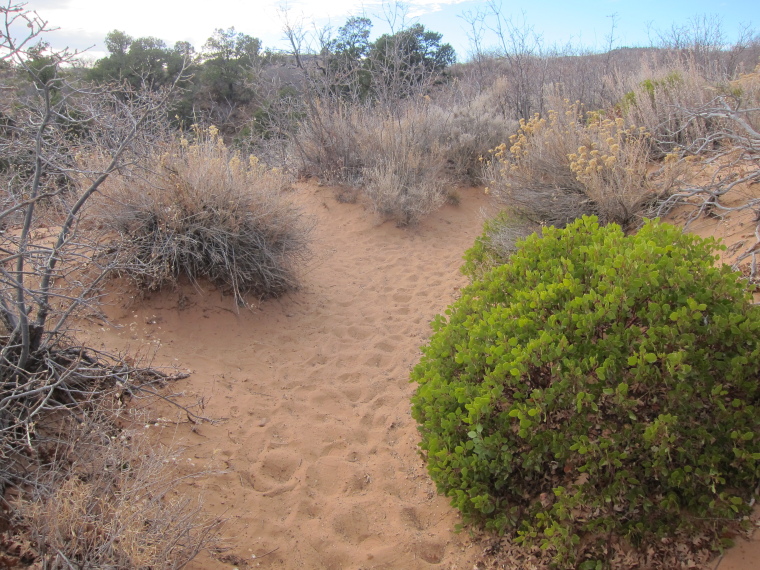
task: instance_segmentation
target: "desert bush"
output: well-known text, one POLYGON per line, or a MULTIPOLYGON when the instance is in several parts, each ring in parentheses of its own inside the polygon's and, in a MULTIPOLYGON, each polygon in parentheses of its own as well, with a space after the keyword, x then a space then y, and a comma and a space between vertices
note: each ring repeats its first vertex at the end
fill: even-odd
POLYGON ((641 547, 684 538, 684 552, 718 547, 724 529, 749 511, 748 501, 760 477, 760 386, 760 309, 752 304, 743 280, 726 266, 714 267, 715 240, 690 236, 669 225, 648 221, 637 235, 625 236, 618 225, 600 226, 593 217, 585 217, 564 229, 544 228, 543 237, 529 236, 507 264, 497 267, 464 290, 461 298, 433 322, 434 333, 411 377, 420 385, 411 400, 431 478, 468 520, 511 535, 524 545, 540 545, 560 568, 596 568, 612 556, 613 545, 641 547))
POLYGON ((743 24, 730 34, 724 29, 720 17, 714 14, 691 17, 683 24, 673 23, 669 29, 661 30, 653 30, 656 43, 667 56, 669 61, 678 65, 686 65, 695 69, 701 74, 713 81, 722 81, 749 67, 756 65, 758 53, 757 32, 749 25, 743 24))
POLYGON ((413 224, 445 203, 452 194, 451 189, 456 183, 479 182, 482 175, 481 156, 517 124, 500 116, 481 99, 467 103, 450 101, 450 105, 438 105, 423 97, 419 101, 407 102, 402 112, 396 115, 381 115, 372 123, 364 123, 369 128, 361 134, 361 147, 366 167, 362 176, 364 192, 373 210, 401 225, 413 224))
MULTIPOLYGON (((95 482, 105 459, 84 449, 117 449, 113 436, 119 421, 117 410, 134 395, 155 394, 167 374, 76 342, 74 319, 97 311, 100 286, 114 267, 100 256, 99 232, 87 232, 84 214, 106 178, 128 171, 138 171, 141 160, 161 139, 174 85, 149 93, 111 85, 96 87, 84 84, 77 78, 77 52, 52 50, 42 39, 49 29, 47 22, 21 4, 10 1, 0 5, 0 61, 12 73, 0 75, 4 112, 11 112, 0 134, 0 155, 8 160, 0 177, 7 183, 0 219, 0 391, 0 491, 4 504, 0 520, 5 531, 34 537, 43 568, 132 567, 131 562, 113 566, 108 555, 97 564, 75 544, 85 534, 92 550, 113 548, 116 541, 131 541, 123 532, 109 543, 111 525, 119 525, 123 512, 112 512, 104 492, 120 493, 118 475, 89 495, 87 517, 83 521, 77 508, 68 512, 69 520, 56 538, 42 528, 65 512, 67 500, 95 482), (80 157, 97 154, 99 161, 83 169, 80 157), (9 523, 11 510, 21 514, 9 523)), ((187 562, 213 532, 187 535, 180 531, 198 524, 197 511, 180 511, 163 502, 150 512, 168 518, 149 522, 138 516, 131 520, 131 532, 143 533, 128 548, 147 551, 163 540, 162 555, 152 558, 158 566, 173 560, 187 562), (158 537, 161 528, 174 528, 171 533, 158 537)), ((130 467, 111 454, 110 474, 125 473, 130 467)), ((174 81, 181 81, 185 68, 180 68, 174 81)), ((125 503, 141 494, 122 498, 125 503)))
POLYGON ((644 76, 618 103, 617 107, 626 121, 645 128, 650 135, 652 144, 650 150, 653 158, 661 158, 670 153, 683 150, 693 154, 712 149, 710 144, 706 149, 707 138, 710 132, 717 127, 716 122, 707 117, 694 117, 694 111, 701 108, 711 100, 714 95, 714 87, 693 67, 680 66, 675 68, 659 67, 655 69, 644 68, 639 74, 644 76))
POLYGON ((6 3, 0 7, 0 54, 12 73, 0 75, 0 87, 9 128, 0 132, 0 157, 23 157, 24 168, 11 168, 0 214, 0 270, 0 491, 10 488, 25 488, 36 485, 27 470, 45 458, 39 438, 39 427, 50 418, 78 417, 98 395, 120 384, 124 390, 137 390, 142 379, 155 376, 149 371, 138 371, 121 359, 79 345, 74 338, 72 319, 92 310, 97 305, 98 289, 113 266, 96 259, 99 242, 81 228, 83 213, 107 177, 134 166, 155 143, 172 96, 171 89, 148 93, 128 92, 109 86, 94 89, 82 84, 73 73, 76 53, 48 50, 42 38, 48 29, 47 22, 21 4, 6 3), (79 153, 97 154, 102 158, 96 168, 82 169, 76 160, 79 153), (10 29, 25 30, 20 36, 10 29))
POLYGON ((503 143, 491 151, 494 156, 488 167, 489 191, 498 200, 515 209, 521 215, 538 223, 562 226, 586 213, 596 213, 596 207, 584 193, 584 188, 569 167, 568 156, 582 145, 582 127, 578 125, 580 111, 575 105, 569 105, 563 114, 552 111, 547 119, 536 115, 529 120, 521 120, 517 133, 509 137, 510 145, 503 143))
POLYGON ((306 261, 311 224, 284 194, 288 181, 281 171, 265 167, 253 156, 245 159, 231 152, 211 126, 207 131, 198 131, 196 140, 181 139, 151 157, 149 173, 144 176, 113 179, 105 186, 97 217, 101 222, 119 234, 111 249, 117 255, 120 271, 133 279, 143 288, 156 289, 176 282, 181 275, 195 282, 202 277, 230 291, 238 303, 244 304, 243 296, 250 293, 261 296, 277 295, 296 287, 299 265, 306 261))
MULTIPOLYGON (((682 158, 680 163, 690 163, 692 168, 700 171, 692 183, 671 194, 657 206, 656 213, 659 217, 678 205, 685 211, 685 228, 702 216, 724 219, 732 214, 749 210, 755 213, 752 223, 760 223, 760 218, 757 214, 760 201, 751 188, 760 178, 760 158, 756 151, 760 146, 760 82, 758 73, 741 74, 737 80, 716 87, 715 96, 710 102, 696 109, 689 110, 689 118, 694 121, 709 120, 713 127, 702 141, 701 148, 714 148, 713 152, 682 158)), ((754 231, 754 241, 745 240, 736 245, 734 267, 747 272, 750 282, 756 281, 757 272, 757 252, 760 241, 760 225, 756 225, 754 231), (749 267, 741 267, 749 259, 749 267)))
POLYGON ((382 116, 376 118, 371 130, 365 130, 362 134, 361 146, 366 166, 363 172, 362 194, 366 197, 371 209, 385 219, 390 219, 403 226, 415 224, 423 217, 441 207, 446 202, 450 184, 449 175, 446 170, 445 151, 441 143, 446 127, 437 108, 430 109, 423 103, 416 107, 409 107, 402 117, 382 116))
POLYGON ((414 225, 425 216, 437 210, 447 201, 448 191, 439 179, 428 161, 429 157, 418 150, 404 156, 399 156, 374 166, 367 171, 365 185, 362 190, 369 202, 370 208, 383 219, 395 221, 398 226, 414 225))
POLYGON ((300 172, 318 176, 324 181, 338 186, 338 199, 346 202, 345 186, 355 186, 371 210, 385 219, 392 219, 400 225, 412 224, 444 204, 448 191, 450 176, 441 142, 446 136, 446 124, 437 108, 433 108, 424 101, 415 105, 408 102, 400 105, 393 113, 361 104, 319 101, 310 108, 307 119, 293 138, 295 150, 301 161, 300 172))
POLYGON ((362 133, 367 131, 366 122, 371 120, 371 115, 364 105, 351 105, 342 102, 316 99, 303 109, 305 116, 290 137, 297 160, 296 172, 299 177, 312 176, 321 178, 325 183, 359 183, 361 179, 361 171, 365 164, 365 158, 361 153, 359 141, 362 133))
POLYGON ((50 423, 42 428, 43 435, 55 436, 56 442, 49 450, 51 459, 35 476, 36 486, 13 505, 16 526, 22 529, 34 545, 35 562, 46 568, 116 568, 121 569, 182 568, 201 551, 215 544, 221 521, 203 513, 201 498, 178 492, 180 485, 199 474, 180 474, 177 469, 178 447, 162 447, 151 441, 142 427, 118 427, 116 422, 133 426, 142 414, 129 414, 121 407, 115 392, 103 397, 74 422, 69 420, 50 423))
POLYGON ((545 118, 537 115, 527 121, 521 121, 519 131, 510 137, 509 145, 503 144, 492 151, 494 156, 489 166, 490 190, 499 201, 516 210, 520 215, 537 223, 562 226, 583 215, 594 214, 604 223, 612 222, 628 225, 636 222, 645 208, 677 186, 686 168, 676 160, 667 161, 661 170, 650 172, 649 165, 651 138, 645 129, 626 124, 622 118, 608 119, 601 113, 589 113, 585 117, 579 104, 563 100, 558 111, 550 110, 545 118))
POLYGON ((357 187, 370 208, 375 212, 402 225, 413 223, 440 206, 454 184, 481 182, 482 170, 479 159, 503 139, 505 132, 513 132, 517 122, 507 120, 492 106, 490 97, 463 98, 458 90, 448 89, 433 100, 429 95, 398 101, 391 109, 370 101, 363 102, 324 98, 312 98, 304 106, 304 116, 295 132, 291 133, 292 153, 297 158, 295 171, 302 176, 318 176, 323 182, 340 187, 338 198, 343 201, 347 195, 343 189, 347 186, 357 187))
POLYGON ((505 133, 517 132, 518 122, 507 118, 495 104, 493 93, 489 89, 468 102, 459 96, 446 107, 438 105, 440 121, 445 127, 441 142, 448 171, 456 181, 472 184, 483 184, 483 171, 481 158, 487 155, 489 150, 499 145, 504 139, 505 133))

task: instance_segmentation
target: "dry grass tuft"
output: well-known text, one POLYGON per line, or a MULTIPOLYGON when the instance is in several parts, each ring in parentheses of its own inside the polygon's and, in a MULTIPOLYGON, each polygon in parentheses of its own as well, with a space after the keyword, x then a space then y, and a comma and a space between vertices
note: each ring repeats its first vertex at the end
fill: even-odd
POLYGON ((107 183, 97 216, 104 225, 117 231, 119 236, 112 248, 118 257, 120 271, 134 279, 141 287, 153 290, 175 283, 180 276, 187 276, 192 281, 207 279, 231 292, 239 304, 244 304, 244 295, 275 296, 297 287, 299 267, 306 262, 312 224, 284 193, 289 184, 281 170, 267 168, 254 157, 244 159, 229 150, 212 127, 206 131, 198 131, 194 142, 183 139, 170 144, 163 153, 152 155, 147 175, 113 178, 107 183))
POLYGON ((36 477, 37 485, 30 495, 16 503, 16 522, 35 546, 36 562, 47 568, 116 568, 121 569, 182 568, 202 550, 215 546, 222 522, 203 513, 201 499, 176 492, 183 479, 176 471, 177 452, 152 444, 143 430, 117 429, 110 414, 101 406, 76 421, 64 421, 56 427, 65 438, 58 442, 53 459, 36 477))

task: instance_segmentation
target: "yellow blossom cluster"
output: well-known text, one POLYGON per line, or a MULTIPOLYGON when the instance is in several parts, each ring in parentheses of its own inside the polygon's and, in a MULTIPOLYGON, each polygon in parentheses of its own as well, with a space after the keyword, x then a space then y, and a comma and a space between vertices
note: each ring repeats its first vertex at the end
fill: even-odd
POLYGON ((578 148, 576 152, 568 155, 570 169, 583 184, 593 183, 595 178, 601 178, 601 182, 610 183, 611 179, 619 179, 622 172, 630 175, 645 176, 648 157, 648 134, 645 129, 631 125, 626 127, 624 120, 620 118, 609 119, 598 113, 590 116, 590 121, 585 127, 584 137, 587 142, 578 148))
POLYGON ((509 137, 509 144, 504 143, 489 151, 500 164, 507 165, 509 170, 514 170, 519 167, 518 163, 536 151, 536 145, 551 147, 557 135, 567 135, 576 129, 581 106, 579 102, 572 103, 565 98, 564 103, 564 110, 562 114, 554 110, 548 110, 544 117, 537 113, 528 119, 520 119, 517 132, 509 137))
POLYGON ((585 113, 580 103, 564 100, 556 109, 521 121, 518 130, 507 141, 490 151, 492 157, 487 166, 489 187, 485 191, 502 200, 524 204, 526 208, 532 208, 530 200, 542 200, 546 195, 583 194, 598 212, 608 220, 628 220, 653 194, 678 185, 682 179, 684 162, 678 149, 668 156, 661 168, 657 169, 650 163, 654 142, 647 129, 626 122, 623 118, 609 115, 604 111, 585 113))

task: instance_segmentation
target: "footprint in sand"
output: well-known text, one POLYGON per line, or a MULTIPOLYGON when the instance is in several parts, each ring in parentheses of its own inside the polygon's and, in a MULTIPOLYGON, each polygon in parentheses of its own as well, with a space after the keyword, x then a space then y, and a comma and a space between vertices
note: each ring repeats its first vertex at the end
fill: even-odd
POLYGON ((396 344, 386 341, 382 341, 374 346, 375 349, 384 353, 393 353, 396 349, 396 344))
POLYGON ((377 330, 373 327, 365 326, 350 326, 347 330, 348 335, 353 339, 361 341, 361 340, 365 340, 377 334, 377 330))
POLYGON ((255 463, 244 478, 254 490, 266 493, 279 488, 293 478, 302 461, 294 452, 288 449, 266 451, 259 456, 259 460, 255 463))
POLYGON ((411 506, 401 508, 400 517, 404 524, 418 531, 423 531, 426 529, 426 525, 421 522, 416 508, 411 506))
POLYGON ((354 505, 345 510, 341 510, 332 518, 332 527, 339 536, 351 544, 357 545, 374 535, 372 522, 368 513, 373 511, 374 504, 367 505, 354 505))
POLYGON ((412 299, 412 295, 406 292, 400 292, 393 295, 392 298, 395 303, 399 303, 403 304, 407 303, 412 299))
POLYGON ((445 551, 445 543, 442 541, 423 540, 413 545, 412 550, 416 556, 429 563, 430 564, 439 564, 443 559, 445 551))
POLYGON ((317 497, 331 497, 343 494, 350 491, 354 494, 364 491, 370 480, 360 464, 353 462, 349 462, 342 458, 327 456, 323 456, 307 468, 305 478, 305 483, 309 492, 313 492, 317 497), (365 479, 365 483, 359 483, 365 479))
MULTIPOLYGON (((351 385, 347 385, 341 381, 343 379, 339 378, 341 385, 341 392, 349 401, 353 403, 357 402, 361 398, 363 391, 362 386, 357 384, 351 385)), ((341 376, 356 376, 353 374, 345 374, 341 376)))

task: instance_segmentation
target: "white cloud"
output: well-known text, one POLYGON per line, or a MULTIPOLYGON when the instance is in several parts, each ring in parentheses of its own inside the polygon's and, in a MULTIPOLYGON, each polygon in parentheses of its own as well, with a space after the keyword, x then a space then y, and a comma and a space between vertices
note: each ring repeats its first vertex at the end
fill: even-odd
MULTIPOLYGON (((131 0, 127 2, 105 2, 101 0, 30 0, 27 8, 36 11, 54 27, 60 30, 47 38, 55 48, 71 47, 82 50, 94 45, 89 56, 96 58, 104 54, 103 41, 107 33, 115 29, 121 30, 134 37, 152 36, 163 40, 170 46, 177 41, 188 41, 199 51, 215 29, 234 27, 239 31, 261 39, 265 47, 284 48, 283 33, 283 9, 287 9, 291 22, 302 22, 306 29, 320 28, 329 25, 336 29, 351 15, 366 15, 376 21, 376 31, 381 34, 388 26, 381 23, 389 18, 384 14, 394 8, 391 2, 379 0, 324 0, 319 2, 305 0, 216 0, 210 3, 206 0, 131 0)), ((406 5, 405 23, 461 3, 466 0, 407 0, 406 5)))
MULTIPOLYGON (((68 35, 82 33, 104 36, 107 32, 117 28, 135 36, 153 36, 164 39, 169 43, 180 39, 193 42, 197 47, 218 28, 233 27, 251 35, 270 38, 281 36, 281 8, 286 7, 293 18, 302 18, 304 22, 316 21, 321 24, 329 20, 335 25, 341 25, 347 16, 365 13, 371 16, 383 14, 383 1, 327 0, 320 2, 297 0, 285 3, 280 0, 266 0, 254 2, 247 0, 220 0, 210 3, 205 0, 132 0, 128 2, 105 2, 101 0, 32 0, 28 7, 37 11, 55 27, 60 27, 68 35)), ((412 0, 407 3, 410 17, 418 17, 425 14, 439 11, 445 6, 459 4, 465 0, 412 0)))

